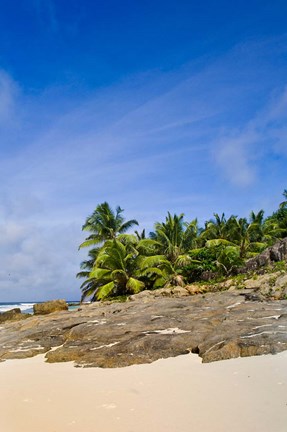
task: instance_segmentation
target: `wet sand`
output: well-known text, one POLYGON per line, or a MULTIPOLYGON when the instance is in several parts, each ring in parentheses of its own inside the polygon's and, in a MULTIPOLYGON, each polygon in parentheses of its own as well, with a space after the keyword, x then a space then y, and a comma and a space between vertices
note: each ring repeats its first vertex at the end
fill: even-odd
POLYGON ((42 356, 24 360, 11 360, 0 364, 0 381, 1 385, 0 400, 1 413, 0 418, 0 432, 7 432, 190 432, 200 430, 206 432, 286 432, 287 418, 287 351, 272 357, 272 355, 223 361, 209 364, 201 364, 200 358, 195 355, 189 355, 158 361, 152 364, 135 366, 120 369, 74 368, 72 363, 45 364, 42 356))

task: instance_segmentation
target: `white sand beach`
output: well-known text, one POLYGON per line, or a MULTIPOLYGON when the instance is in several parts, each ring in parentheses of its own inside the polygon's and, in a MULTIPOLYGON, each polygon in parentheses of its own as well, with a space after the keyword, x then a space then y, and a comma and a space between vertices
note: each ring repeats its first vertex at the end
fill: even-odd
POLYGON ((192 354, 170 359, 160 360, 152 364, 135 366, 119 369, 75 368, 72 363, 46 364, 42 356, 24 360, 13 360, 0 363, 0 380, 1 384, 0 401, 1 410, 0 425, 0 432, 188 432, 199 430, 206 432, 286 432, 287 418, 287 351, 274 356, 270 355, 257 357, 236 359, 201 365, 200 357, 192 354))

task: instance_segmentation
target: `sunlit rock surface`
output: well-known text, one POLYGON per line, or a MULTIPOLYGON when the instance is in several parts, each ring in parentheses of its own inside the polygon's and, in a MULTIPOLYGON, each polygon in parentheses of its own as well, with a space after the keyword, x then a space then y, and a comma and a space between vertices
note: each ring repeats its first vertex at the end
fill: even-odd
POLYGON ((176 356, 190 352, 198 353, 204 362, 208 362, 242 356, 258 355, 270 353, 274 354, 287 349, 287 300, 261 301, 248 290, 238 290, 216 293, 197 294, 192 296, 181 292, 169 297, 154 297, 145 291, 131 301, 123 303, 96 303, 82 306, 80 310, 56 312, 43 316, 33 316, 22 321, 2 323, 0 329, 0 360, 31 357, 41 353, 46 353, 47 362, 58 362, 73 361, 80 366, 119 367, 143 363, 149 363, 158 359, 176 356))

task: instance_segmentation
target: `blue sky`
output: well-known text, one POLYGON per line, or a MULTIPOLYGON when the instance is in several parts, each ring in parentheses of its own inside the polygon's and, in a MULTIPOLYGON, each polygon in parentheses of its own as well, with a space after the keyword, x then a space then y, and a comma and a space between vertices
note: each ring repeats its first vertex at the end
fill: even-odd
POLYGON ((119 204, 124 208, 126 217, 138 219, 141 228, 152 229, 153 223, 164 219, 167 212, 185 213, 187 221, 197 216, 201 223, 210 218, 214 212, 247 216, 253 210, 265 209, 268 215, 277 208, 287 183, 287 1, 237 1, 236 5, 229 1, 135 1, 18 0, 14 2, 2 0, 0 17, 0 253, 1 257, 0 282, 0 301, 38 300, 62 297, 76 299, 80 297, 79 281, 74 278, 87 251, 78 252, 77 247, 84 237, 80 227, 97 204, 106 200, 114 207, 119 204))

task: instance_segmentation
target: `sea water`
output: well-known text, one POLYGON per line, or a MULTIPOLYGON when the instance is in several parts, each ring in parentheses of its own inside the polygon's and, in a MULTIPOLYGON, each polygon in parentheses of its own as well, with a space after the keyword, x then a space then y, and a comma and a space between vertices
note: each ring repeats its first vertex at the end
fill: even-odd
MULTIPOLYGON (((32 313, 33 315, 33 305, 39 302, 0 302, 0 313, 2 313, 15 308, 20 308, 21 312, 24 313, 32 313)), ((77 309, 79 305, 78 306, 78 301, 67 301, 69 308, 69 310, 77 309)))
POLYGON ((24 313, 33 313, 33 305, 37 302, 0 302, 0 313, 2 313, 15 308, 20 308, 21 312, 24 313))

